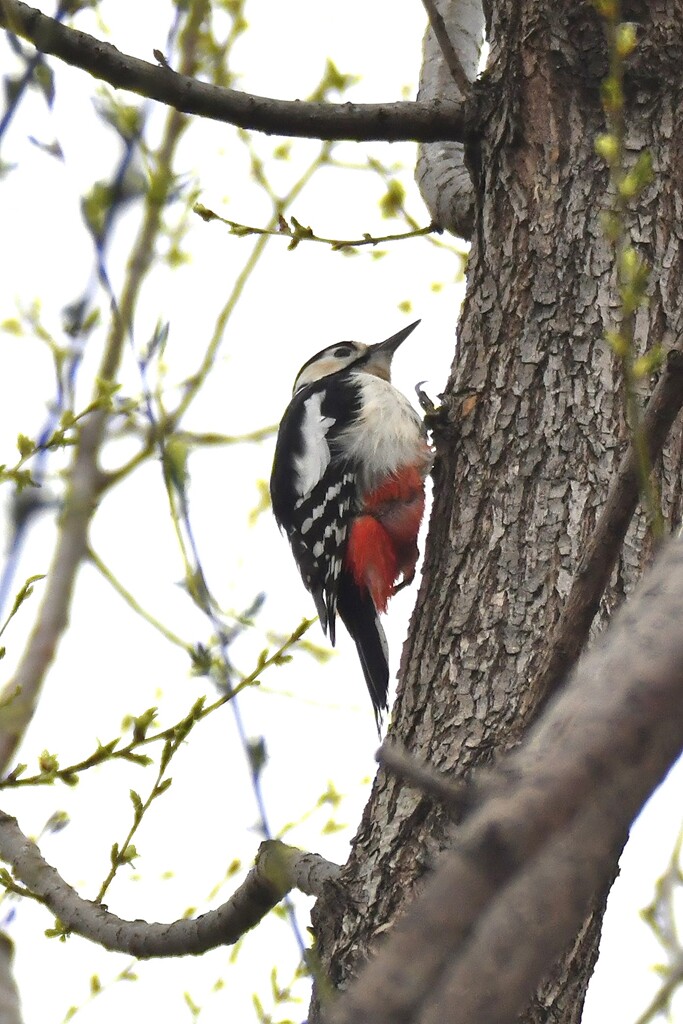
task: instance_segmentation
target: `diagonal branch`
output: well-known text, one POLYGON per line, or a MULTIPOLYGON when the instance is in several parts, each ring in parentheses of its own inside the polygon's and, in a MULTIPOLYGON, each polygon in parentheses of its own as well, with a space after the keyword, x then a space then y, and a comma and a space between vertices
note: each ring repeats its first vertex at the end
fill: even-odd
MULTIPOLYGON (((606 502, 586 547, 562 613, 544 655, 544 659, 534 684, 529 688, 529 698, 537 702, 539 711, 574 665, 584 647, 601 599, 615 565, 639 498, 638 456, 635 447, 632 443, 610 487, 606 502)), ((647 441, 650 465, 659 457, 671 429, 683 405, 683 348, 676 348, 668 352, 664 369, 645 411, 642 428, 647 441)))
POLYGON ((456 84, 464 97, 471 90, 472 84, 465 71, 451 40, 443 17, 438 9, 434 0, 422 0, 429 19, 430 25, 439 44, 443 57, 456 84))
POLYGON ((421 1024, 512 1024, 519 1020, 537 983, 578 933, 594 898, 611 882, 616 861, 626 839, 627 829, 619 811, 624 791, 641 786, 640 766, 624 773, 615 787, 606 787, 567 826, 551 836, 538 855, 522 867, 481 916, 440 983, 429 996, 419 1019, 421 1024))
POLYGON ((630 822, 679 754, 683 745, 683 630, 683 541, 671 542, 614 620, 601 644, 580 663, 565 689, 531 730, 524 744, 506 757, 492 771, 502 783, 463 824, 423 890, 370 961, 324 1017, 335 1024, 392 1024, 396 1022, 505 1024, 513 1019, 556 954, 571 938, 595 891, 612 873, 630 822))
POLYGON ((445 806, 454 817, 461 817, 481 795, 480 784, 476 788, 471 781, 459 779, 451 780, 446 776, 437 772, 427 764, 408 753, 396 743, 385 740, 376 753, 376 760, 388 770, 401 778, 407 783, 445 806))
POLYGON ((185 113, 198 115, 244 128, 272 134, 331 140, 413 140, 418 141, 463 140, 472 126, 473 114, 465 103, 441 103, 397 102, 381 104, 321 103, 277 100, 218 87, 122 53, 112 45, 64 25, 17 0, 1 0, 0 5, 0 26, 33 43, 40 52, 54 56, 112 85, 161 102, 185 113))
POLYGON ((126 921, 109 912, 103 905, 86 900, 79 896, 43 858, 37 846, 22 833, 15 819, 0 811, 0 858, 12 866, 15 876, 55 914, 64 928, 99 944, 105 948, 142 958, 196 955, 218 946, 233 944, 253 927, 294 887, 310 895, 319 895, 325 883, 338 879, 341 868, 318 855, 305 852, 277 841, 262 842, 253 867, 242 884, 226 903, 194 920, 181 920, 171 923, 148 923, 140 920, 126 921))

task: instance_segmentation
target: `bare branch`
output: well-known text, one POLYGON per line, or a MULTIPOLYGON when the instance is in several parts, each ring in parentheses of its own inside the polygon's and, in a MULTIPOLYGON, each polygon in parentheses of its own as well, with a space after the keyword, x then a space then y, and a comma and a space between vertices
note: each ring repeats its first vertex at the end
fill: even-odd
MULTIPOLYGON (((615 565, 639 498, 638 457, 632 443, 611 485, 605 504, 585 549, 564 608, 549 643, 535 683, 529 689, 529 697, 536 701, 541 709, 575 663, 584 647, 601 599, 615 565)), ((643 430, 648 442, 649 459, 652 464, 660 455, 667 437, 683 405, 683 349, 677 348, 668 353, 663 371, 645 411, 643 419, 643 430)), ((522 710, 521 719, 526 720, 522 710)))
POLYGON ((198 115, 244 128, 272 134, 332 140, 464 140, 474 115, 464 103, 440 103, 398 102, 382 104, 322 103, 276 100, 218 87, 122 53, 113 46, 82 32, 63 25, 18 0, 2 0, 0 7, 0 25, 33 43, 40 52, 54 56, 112 85, 164 103, 181 112, 198 115))
POLYGON ((254 866, 232 897, 220 907, 194 920, 181 920, 168 924, 124 920, 109 912, 104 906, 81 898, 43 858, 37 846, 22 833, 15 819, 0 811, 0 858, 12 866, 15 876, 53 912, 65 928, 109 949, 142 958, 177 956, 202 953, 217 946, 232 944, 253 927, 295 886, 312 895, 318 895, 325 883, 338 877, 340 868, 315 854, 305 852, 277 841, 262 843, 254 866))
POLYGON ((377 751, 376 758, 380 764, 425 794, 432 797, 455 813, 461 814, 471 806, 473 794, 472 786, 467 782, 460 780, 450 780, 413 756, 393 742, 385 741, 377 751))
POLYGON ((626 826, 618 809, 627 786, 637 784, 639 768, 626 771, 614 786, 605 786, 584 811, 579 813, 566 828, 552 835, 537 857, 530 860, 477 920, 476 929, 468 935, 454 963, 431 995, 419 1017, 420 1024, 504 1024, 518 1020, 538 982, 580 930, 593 899, 611 880, 616 861, 626 839, 626 826))
POLYGON ((471 83, 455 50, 447 29, 444 19, 438 9, 434 0, 422 0, 429 19, 430 24, 438 42, 445 61, 453 78, 464 97, 471 88, 471 83))
POLYGON ((614 869, 618 844, 624 841, 629 823, 679 754, 683 743, 683 630, 683 542, 668 546, 609 628, 605 641, 579 664, 570 682, 522 744, 494 769, 503 784, 460 826, 452 848, 378 953, 325 1017, 336 1024, 389 1024, 396 1021, 432 1023, 438 1003, 443 1023, 461 1021, 459 1006, 467 992, 488 996, 488 965, 510 964, 510 994, 486 1007, 469 1003, 469 1020, 505 1022, 514 1018, 513 1006, 531 992, 559 946, 570 941, 578 915, 583 915, 596 885, 614 869), (485 933, 492 944, 496 931, 496 956, 482 956, 478 938, 485 933), (532 898, 533 917, 523 909, 532 898), (521 920, 525 942, 519 941, 521 920))

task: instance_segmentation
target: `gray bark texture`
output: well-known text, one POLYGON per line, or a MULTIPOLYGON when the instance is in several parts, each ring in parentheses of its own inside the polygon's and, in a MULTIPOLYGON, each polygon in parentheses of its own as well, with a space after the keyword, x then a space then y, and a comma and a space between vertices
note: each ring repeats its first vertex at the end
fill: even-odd
MULTIPOLYGON (((472 181, 465 162, 465 146, 461 143, 443 141, 423 144, 418 147, 415 177, 423 199, 435 224, 443 229, 467 239, 471 237, 474 206, 474 195, 472 181)), ((483 38, 483 12, 480 0, 435 0, 437 11, 444 20, 444 27, 465 74, 471 83, 476 77, 483 38)), ((463 98, 433 29, 428 27, 423 44, 423 58, 418 95, 418 99, 424 101, 458 101, 463 98)))
MULTIPOLYGON (((468 151, 477 198, 467 292, 452 371, 444 397, 445 420, 437 431, 434 500, 422 582, 403 655, 390 737, 455 781, 518 743, 547 695, 537 681, 550 638, 628 442, 620 366, 603 339, 618 313, 613 251, 603 234, 600 212, 607 207, 608 175, 592 146, 605 127, 599 88, 608 68, 602 24, 591 3, 568 0, 490 0, 485 6, 492 57, 480 86, 481 137, 468 151)), ((622 19, 639 23, 639 46, 629 62, 626 84, 626 139, 629 163, 646 147, 652 153, 655 179, 635 204, 629 223, 636 248, 652 267, 648 305, 637 312, 636 340, 640 350, 657 343, 670 350, 683 339, 683 79, 683 0, 638 0, 623 4, 622 19)), ((424 883, 440 851, 448 845, 451 819, 432 799, 380 769, 340 883, 315 905, 313 920, 322 970, 336 988, 344 988, 424 883)), ((596 893, 593 911, 524 1014, 527 1024, 579 1022, 586 988, 597 954, 605 893, 596 893)), ((639 508, 631 524, 592 628, 595 636, 634 587, 654 551, 645 516, 639 508)), ((683 431, 679 416, 655 469, 667 531, 676 530, 683 514, 683 431)), ((642 387, 644 400, 654 387, 649 380, 642 387)))

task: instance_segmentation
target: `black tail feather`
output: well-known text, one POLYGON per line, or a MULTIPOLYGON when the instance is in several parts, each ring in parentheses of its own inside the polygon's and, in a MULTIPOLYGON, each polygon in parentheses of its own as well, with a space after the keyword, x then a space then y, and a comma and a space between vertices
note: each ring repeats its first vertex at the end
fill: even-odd
POLYGON ((389 677, 388 650, 383 628, 369 592, 360 589, 350 575, 342 570, 337 597, 337 610, 347 630, 355 642, 374 709, 378 732, 381 726, 382 714, 388 707, 387 701, 389 677))

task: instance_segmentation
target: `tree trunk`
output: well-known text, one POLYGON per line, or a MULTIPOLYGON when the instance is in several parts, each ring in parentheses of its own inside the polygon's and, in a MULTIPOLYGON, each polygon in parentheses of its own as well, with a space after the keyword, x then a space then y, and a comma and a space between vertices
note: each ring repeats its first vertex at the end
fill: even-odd
MULTIPOLYGON (((590 3, 562 0, 490 0, 488 12, 491 65, 481 85, 484 126, 480 143, 470 155, 478 202, 466 297, 453 369, 444 398, 448 422, 438 435, 433 508, 422 582, 403 656, 390 736, 441 771, 460 777, 518 740, 542 698, 533 680, 612 476, 628 442, 620 367, 603 336, 614 323, 617 303, 613 249, 603 235, 601 212, 607 205, 608 175, 592 147, 605 128, 599 90, 608 65, 601 20, 590 3)), ((659 343, 666 348, 683 336, 683 138, 680 132, 683 0, 625 3, 623 17, 640 23, 639 44, 627 72, 627 146, 631 163, 645 147, 653 156, 655 179, 638 201, 630 223, 635 246, 652 267, 649 305, 637 312, 636 339, 639 349, 659 343)), ((343 987, 410 898, 448 840, 449 820, 428 798, 379 771, 342 879, 315 907, 314 920, 322 969, 335 987, 343 987)), ((587 982, 596 959, 603 900, 596 896, 596 907, 566 958, 552 971, 524 1018, 528 1021, 579 1021, 587 982)), ((631 526, 595 630, 633 586, 652 551, 646 519, 639 510, 631 526)), ((670 529, 682 519, 683 435, 679 422, 657 470, 665 521, 670 529)))

